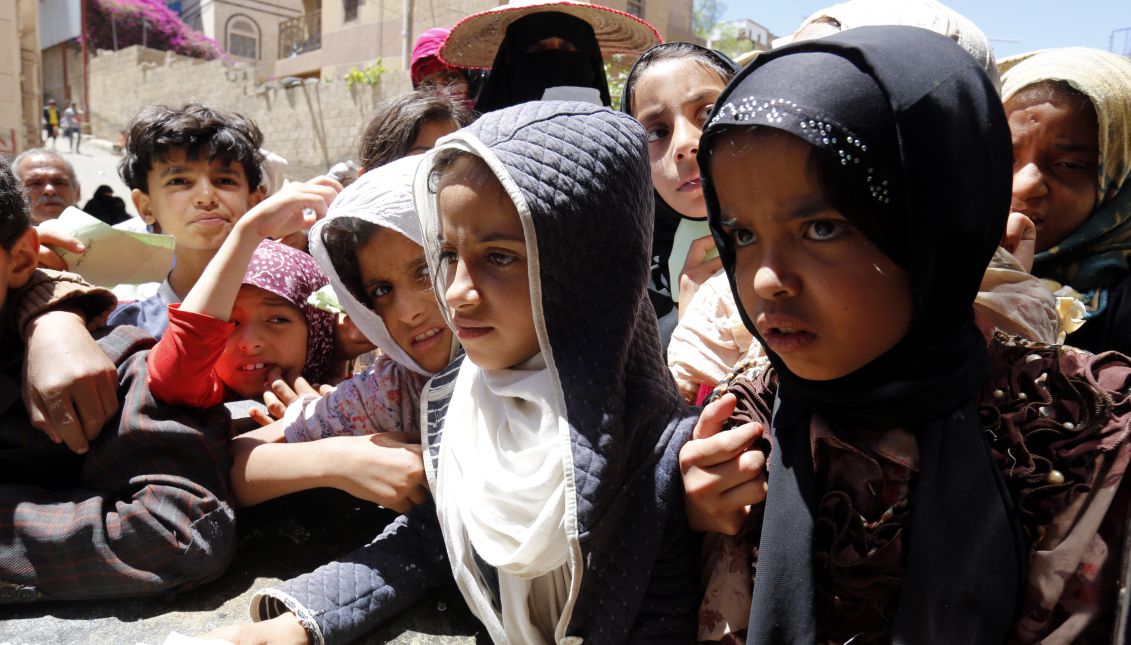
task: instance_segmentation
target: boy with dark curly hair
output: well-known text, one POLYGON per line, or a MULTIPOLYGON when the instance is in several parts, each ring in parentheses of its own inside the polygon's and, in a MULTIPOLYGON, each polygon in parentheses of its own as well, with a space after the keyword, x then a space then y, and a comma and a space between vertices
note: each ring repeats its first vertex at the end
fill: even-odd
POLYGON ((177 109, 161 105, 145 107, 129 124, 125 152, 119 170, 141 218, 153 228, 176 238, 173 267, 157 294, 150 298, 120 307, 110 318, 110 326, 126 324, 135 325, 160 338, 168 324, 167 305, 179 303, 196 282, 237 221, 250 209, 264 199, 265 191, 262 185, 262 133, 252 121, 237 113, 224 111, 199 104, 189 104, 177 109))

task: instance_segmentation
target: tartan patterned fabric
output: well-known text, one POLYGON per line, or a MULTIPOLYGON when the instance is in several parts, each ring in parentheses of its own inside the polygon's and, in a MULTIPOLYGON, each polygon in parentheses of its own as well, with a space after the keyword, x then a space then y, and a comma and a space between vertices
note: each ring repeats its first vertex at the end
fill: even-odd
POLYGON ((155 341, 136 327, 117 327, 98 342, 118 366, 121 409, 82 457, 50 442, 43 433, 31 426, 20 396, 22 349, 4 352, 0 361, 0 603, 46 600, 138 596, 184 590, 216 578, 225 570, 235 550, 235 515, 229 500, 227 432, 229 421, 223 407, 200 410, 176 409, 156 403, 146 387, 145 351, 155 341))

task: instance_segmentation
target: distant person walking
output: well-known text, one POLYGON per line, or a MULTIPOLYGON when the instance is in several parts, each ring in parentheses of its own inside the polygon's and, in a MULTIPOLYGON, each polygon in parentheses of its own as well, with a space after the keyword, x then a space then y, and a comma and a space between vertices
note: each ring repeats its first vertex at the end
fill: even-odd
POLYGON ((82 112, 78 109, 73 101, 69 101, 67 107, 63 112, 60 124, 62 128, 64 136, 68 139, 69 148, 72 153, 80 153, 81 141, 81 122, 82 112))
POLYGON ((54 149, 59 132, 60 114, 55 99, 49 99, 46 106, 43 109, 43 122, 45 145, 48 139, 54 149))

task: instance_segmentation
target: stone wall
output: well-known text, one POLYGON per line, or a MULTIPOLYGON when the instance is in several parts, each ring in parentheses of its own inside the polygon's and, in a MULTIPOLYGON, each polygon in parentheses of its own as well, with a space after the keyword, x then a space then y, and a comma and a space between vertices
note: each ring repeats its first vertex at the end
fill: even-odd
POLYGON ((356 85, 351 89, 341 80, 296 79, 286 88, 281 80, 256 85, 254 69, 246 65, 194 59, 171 53, 134 46, 115 52, 101 51, 90 60, 90 122, 95 136, 116 141, 128 122, 142 107, 152 104, 180 105, 191 100, 239 112, 255 121, 264 133, 264 147, 288 159, 288 178, 304 179, 323 172, 336 162, 355 156, 357 138, 372 116, 374 107, 380 100, 411 90, 408 72, 388 71, 377 86, 356 85))

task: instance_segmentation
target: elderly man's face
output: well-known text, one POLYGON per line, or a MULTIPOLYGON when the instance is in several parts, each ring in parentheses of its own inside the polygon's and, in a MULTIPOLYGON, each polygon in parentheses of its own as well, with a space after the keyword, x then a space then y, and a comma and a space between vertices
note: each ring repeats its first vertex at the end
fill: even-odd
POLYGON ((79 186, 73 181, 64 161, 58 158, 42 156, 33 156, 23 161, 18 171, 19 176, 28 193, 31 204, 31 218, 33 226, 57 217, 66 207, 76 205, 79 198, 79 186))

